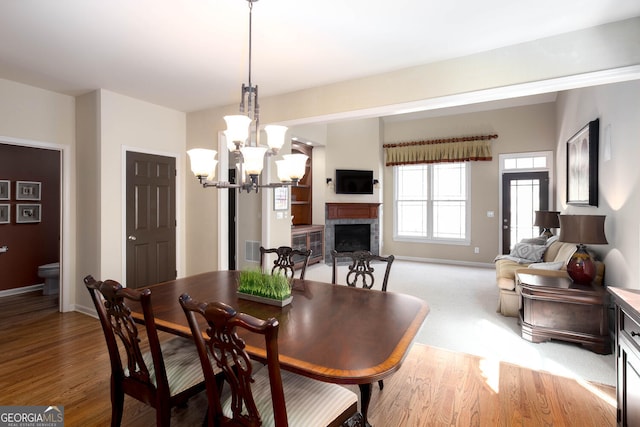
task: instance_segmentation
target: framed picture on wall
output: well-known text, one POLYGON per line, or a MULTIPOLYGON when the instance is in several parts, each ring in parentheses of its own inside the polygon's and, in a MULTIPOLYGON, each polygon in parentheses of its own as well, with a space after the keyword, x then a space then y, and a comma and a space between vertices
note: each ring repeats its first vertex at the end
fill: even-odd
POLYGON ((41 222, 41 204, 16 204, 16 223, 37 223, 41 222))
POLYGON ((10 223, 10 205, 8 204, 0 204, 0 224, 6 224, 10 223))
POLYGON ((16 200, 31 200, 36 201, 41 199, 41 182, 23 181, 16 181, 16 200))
POLYGON ((10 181, 8 180, 0 180, 0 200, 10 200, 10 181))
POLYGON ((273 193, 274 195, 273 206, 274 211, 287 210, 289 206, 289 187, 275 187, 273 193))
POLYGON ((585 126, 567 141, 567 159, 566 172, 567 176, 566 191, 566 198, 567 204, 583 206, 598 206, 598 158, 599 136, 599 119, 596 119, 585 126))

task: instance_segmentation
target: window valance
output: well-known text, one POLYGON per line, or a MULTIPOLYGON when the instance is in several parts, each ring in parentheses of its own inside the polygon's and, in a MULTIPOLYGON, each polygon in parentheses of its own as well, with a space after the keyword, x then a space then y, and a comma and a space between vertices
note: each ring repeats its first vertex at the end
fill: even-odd
POLYGON ((479 136, 474 136, 442 139, 397 143, 384 144, 386 166, 413 164, 439 163, 448 162, 475 161, 488 161, 492 160, 492 156, 490 140, 498 137, 498 135, 483 135, 479 136))

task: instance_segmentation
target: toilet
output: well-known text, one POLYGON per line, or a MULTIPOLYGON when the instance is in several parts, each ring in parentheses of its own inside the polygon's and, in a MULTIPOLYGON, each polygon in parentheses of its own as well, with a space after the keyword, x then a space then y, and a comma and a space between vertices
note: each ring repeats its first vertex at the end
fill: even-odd
POLYGON ((38 267, 38 276, 44 280, 43 295, 51 295, 59 293, 59 281, 60 269, 59 262, 47 264, 38 267))

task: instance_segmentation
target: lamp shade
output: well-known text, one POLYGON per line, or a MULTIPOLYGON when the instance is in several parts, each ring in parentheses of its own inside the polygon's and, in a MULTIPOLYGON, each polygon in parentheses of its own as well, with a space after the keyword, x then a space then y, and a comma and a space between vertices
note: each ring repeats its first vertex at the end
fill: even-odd
POLYGON ((227 145, 231 151, 235 150, 235 143, 239 143, 241 147, 244 145, 249 135, 249 126, 252 120, 247 115, 229 115, 224 117, 228 129, 224 132, 227 139, 227 145))
POLYGON ((287 182, 291 180, 290 176, 291 176, 289 165, 289 161, 288 163, 287 160, 282 159, 280 160, 276 160, 275 162, 277 167, 277 171, 278 179, 282 182, 287 182))
POLYGON ((215 169, 218 161, 214 159, 218 151, 214 150, 196 148, 187 151, 190 158, 191 169, 194 174, 199 177, 207 177, 207 179, 212 180, 215 178, 215 169))
POLYGON ((267 148, 265 147, 253 147, 246 146, 240 149, 244 160, 243 164, 245 171, 248 175, 259 175, 262 171, 264 164, 264 158, 267 148))
POLYGON ((288 162, 288 166, 289 170, 290 180, 299 180, 303 178, 305 174, 306 170, 306 162, 309 157, 304 154, 290 154, 282 156, 288 162))
POLYGON ((560 231, 559 240, 565 242, 584 244, 608 244, 605 234, 604 227, 605 215, 559 215, 560 231))
POLYGON ((535 211, 535 217, 533 225, 547 229, 550 228, 557 228, 560 226, 559 217, 560 211, 535 211))
POLYGON ((285 140, 285 135, 288 129, 286 126, 276 125, 269 125, 264 127, 267 134, 267 143, 269 147, 272 151, 276 152, 280 150, 284 144, 285 140))

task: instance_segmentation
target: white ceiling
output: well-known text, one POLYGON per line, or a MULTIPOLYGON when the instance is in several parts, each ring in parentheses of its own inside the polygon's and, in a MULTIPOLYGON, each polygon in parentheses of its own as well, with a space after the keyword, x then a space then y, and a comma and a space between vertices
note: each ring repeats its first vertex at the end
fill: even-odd
MULTIPOLYGON (((67 94, 75 95, 101 88, 182 111, 191 111, 239 102, 241 84, 248 81, 248 1, 242 0, 3 0, 0 4, 0 77, 67 94)), ((528 2, 509 0, 325 0, 313 2, 298 0, 261 0, 253 6, 253 84, 258 84, 263 97, 471 54, 620 20, 640 15, 640 0, 541 0, 528 2)))

